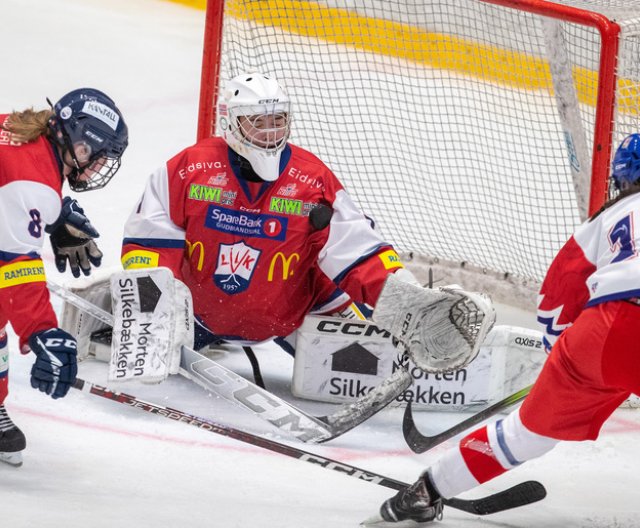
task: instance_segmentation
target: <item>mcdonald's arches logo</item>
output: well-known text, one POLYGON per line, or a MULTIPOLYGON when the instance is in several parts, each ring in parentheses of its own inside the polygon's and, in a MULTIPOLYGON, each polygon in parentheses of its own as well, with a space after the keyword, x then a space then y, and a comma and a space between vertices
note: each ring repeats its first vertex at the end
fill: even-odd
POLYGON ((288 277, 293 275, 292 265, 294 262, 294 258, 296 263, 300 261, 300 257, 298 253, 293 253, 287 258, 283 252, 277 252, 273 257, 270 263, 268 274, 268 281, 272 283, 276 264, 278 261, 281 263, 282 273, 282 280, 284 281, 288 279, 288 277))
POLYGON ((204 247, 202 241, 197 241, 192 243, 186 240, 188 256, 191 259, 197 247, 199 249, 198 256, 197 270, 202 272, 204 257, 204 247))

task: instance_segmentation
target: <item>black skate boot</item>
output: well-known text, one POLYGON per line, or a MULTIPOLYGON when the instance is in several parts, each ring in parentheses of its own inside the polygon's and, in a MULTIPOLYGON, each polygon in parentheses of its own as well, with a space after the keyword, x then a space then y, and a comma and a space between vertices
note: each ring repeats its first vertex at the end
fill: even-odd
POLYGON ((26 447, 26 439, 23 433, 12 421, 8 415, 4 405, 0 405, 0 461, 4 462, 17 467, 22 465, 22 457, 21 453, 26 447))
POLYGON ((395 496, 384 502, 380 510, 380 515, 385 522, 390 523, 394 523, 407 520, 414 521, 417 525, 441 519, 443 506, 441 497, 429 479, 428 473, 424 473, 419 480, 407 488, 398 492, 395 496))

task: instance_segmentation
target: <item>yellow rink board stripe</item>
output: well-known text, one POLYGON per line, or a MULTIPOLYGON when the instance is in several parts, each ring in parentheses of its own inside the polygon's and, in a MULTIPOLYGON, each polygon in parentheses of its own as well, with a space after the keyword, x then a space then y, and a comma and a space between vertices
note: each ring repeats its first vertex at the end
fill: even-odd
MULTIPOLYGON (((536 56, 470 41, 453 35, 430 32, 418 27, 387 20, 367 17, 348 10, 330 7, 313 2, 301 0, 227 0, 225 4, 226 15, 239 19, 252 21, 267 26, 278 27, 288 32, 365 50, 373 53, 405 59, 436 69, 448 70, 497 84, 531 90, 545 90, 553 94, 552 78, 547 60, 536 56)), ((573 67, 573 74, 579 101, 592 106, 596 104, 598 79, 597 72, 583 67, 573 67)), ((619 111, 637 113, 638 84, 623 79, 618 81, 618 88, 623 94, 625 101, 619 111)), ((204 9, 207 0, 170 0, 178 3, 204 9)))
POLYGON ((201 10, 205 10, 206 6, 207 0, 168 0, 172 2, 190 7, 196 8, 201 10))

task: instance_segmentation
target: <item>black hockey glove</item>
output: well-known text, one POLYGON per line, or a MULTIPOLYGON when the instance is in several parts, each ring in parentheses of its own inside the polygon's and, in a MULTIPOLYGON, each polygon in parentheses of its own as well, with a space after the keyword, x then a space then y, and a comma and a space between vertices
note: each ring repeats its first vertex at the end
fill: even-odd
POLYGON ((77 343, 75 338, 62 329, 54 328, 48 330, 32 334, 28 340, 30 348, 36 354, 36 360, 31 369, 31 386, 49 395, 54 399, 62 398, 66 395, 77 376, 77 343))
POLYGON ((80 269, 86 277, 91 273, 91 266, 100 266, 103 254, 98 248, 93 239, 99 237, 99 233, 92 225, 75 199, 64 197, 60 216, 53 224, 46 226, 45 231, 50 233, 50 240, 55 257, 55 263, 58 270, 62 273, 66 270, 66 263, 68 259, 72 274, 76 277, 80 277, 80 269))

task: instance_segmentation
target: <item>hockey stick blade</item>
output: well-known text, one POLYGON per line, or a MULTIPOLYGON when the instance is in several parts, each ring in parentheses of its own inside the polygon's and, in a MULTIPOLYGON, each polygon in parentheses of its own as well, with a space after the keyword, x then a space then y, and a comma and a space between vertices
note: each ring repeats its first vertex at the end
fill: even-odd
POLYGON ((186 347, 181 347, 180 374, 207 390, 248 411, 278 428, 279 430, 305 442, 318 442, 326 440, 332 437, 332 432, 327 424, 314 417, 307 414, 264 389, 210 359, 196 351, 186 347))
MULTIPOLYGON (((112 391, 104 387, 77 378, 73 386, 75 389, 176 421, 188 424, 221 436, 227 437, 337 472, 341 474, 398 491, 407 487, 406 483, 335 460, 331 459, 237 429, 195 416, 178 410, 148 402, 131 395, 112 391)), ((541 500, 546 493, 542 484, 535 482, 525 482, 502 492, 480 499, 467 500, 463 499, 448 499, 445 504, 454 508, 480 515, 495 513, 541 500), (534 485, 532 495, 533 499, 525 500, 526 493, 530 491, 534 485)))
POLYGON ((282 431, 303 441, 312 443, 329 441, 352 429, 384 408, 408 387, 412 381, 410 374, 405 369, 400 369, 367 394, 356 401, 342 406, 335 412, 330 415, 319 417, 312 416, 199 353, 187 347, 182 347, 181 360, 181 374, 203 387, 240 406, 272 424, 282 431))
POLYGON ((522 401, 529 393, 534 386, 530 385, 466 419, 450 428, 438 434, 431 436, 423 435, 418 429, 414 421, 410 402, 406 405, 403 421, 403 432, 405 440, 413 452, 418 453, 422 453, 442 443, 497 414, 522 401))
POLYGON ((538 502, 546 497, 546 490, 540 482, 534 481, 526 481, 508 489, 483 498, 466 500, 457 498, 443 499, 443 504, 476 515, 488 515, 538 502))
MULTIPOLYGON (((455 498, 447 499, 443 498, 442 501, 445 506, 457 509, 475 515, 482 516, 489 515, 524 506, 540 501, 546 497, 546 490, 540 482, 534 481, 526 481, 500 492, 478 499, 463 499, 455 498)), ((388 522, 378 513, 359 524, 364 528, 394 528, 399 527, 418 528, 425 524, 409 520, 397 522, 388 522)))
MULTIPOLYGON (((317 417, 310 415, 190 348, 183 346, 181 350, 180 374, 206 389, 215 393, 277 427, 281 431, 302 441, 312 443, 329 441, 343 434, 357 426, 381 410, 403 392, 412 382, 411 376, 401 368, 364 396, 352 403, 343 405, 331 415, 317 417)), ((113 326, 114 322, 113 315, 61 286, 47 281, 48 288, 61 298, 104 323, 113 326)))
POLYGON ((342 405, 338 410, 330 415, 317 418, 329 426, 332 436, 321 442, 325 442, 345 433, 366 420, 384 408, 412 384, 413 379, 406 369, 400 368, 366 395, 351 403, 342 405))

